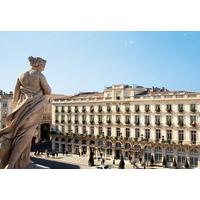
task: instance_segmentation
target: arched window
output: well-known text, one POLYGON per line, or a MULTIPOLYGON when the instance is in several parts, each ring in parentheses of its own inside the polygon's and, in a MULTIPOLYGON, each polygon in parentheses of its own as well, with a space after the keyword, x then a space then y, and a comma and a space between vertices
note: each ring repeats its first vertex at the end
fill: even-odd
POLYGON ((195 168, 198 167, 198 150, 196 149, 192 149, 190 152, 190 166, 191 168, 195 168))
POLYGON ((112 148, 112 142, 108 141, 106 144, 108 148, 112 148))
POLYGON ((180 148, 179 150, 178 148, 177 155, 178 159, 177 162, 178 160, 178 165, 181 166, 185 165, 186 159, 185 155, 186 151, 182 148, 180 148))
POLYGON ((125 149, 131 149, 131 144, 130 143, 126 143, 125 145, 125 149))
POLYGON ((167 148, 166 151, 166 162, 173 162, 174 152, 173 148, 167 148))
POLYGON ((99 140, 101 141, 98 141, 98 145, 99 147, 103 147, 103 141, 99 140))
POLYGON ((155 150, 155 162, 157 163, 161 163, 162 161, 162 149, 159 145, 159 147, 156 147, 155 150))
POLYGON ((116 148, 121 148, 121 143, 119 142, 118 141, 115 145, 116 148))
POLYGON ((146 146, 144 150, 145 160, 146 161, 150 161, 151 159, 151 147, 147 146, 146 146))

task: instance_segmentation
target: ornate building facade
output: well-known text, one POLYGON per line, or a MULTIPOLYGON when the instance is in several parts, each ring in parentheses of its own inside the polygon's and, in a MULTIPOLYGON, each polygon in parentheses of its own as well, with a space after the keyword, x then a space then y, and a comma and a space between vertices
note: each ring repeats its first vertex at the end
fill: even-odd
POLYGON ((175 159, 180 169, 188 162, 191 168, 196 168, 200 166, 200 93, 183 91, 170 91, 164 88, 145 88, 141 86, 117 85, 110 87, 106 87, 102 93, 93 92, 89 93, 81 93, 68 98, 61 99, 57 99, 52 102, 52 123, 59 134, 53 137, 53 144, 52 148, 61 151, 67 151, 68 153, 88 155, 90 151, 90 148, 94 148, 97 156, 102 152, 106 158, 119 159, 121 153, 127 159, 141 159, 146 162, 150 162, 152 156, 157 164, 162 163, 165 158, 168 166, 171 166, 175 159))
POLYGON ((11 92, 8 94, 6 93, 1 90, 0 91, 0 129, 5 127, 5 123, 6 117, 7 117, 10 112, 11 114, 12 108, 12 103, 13 93, 11 92))

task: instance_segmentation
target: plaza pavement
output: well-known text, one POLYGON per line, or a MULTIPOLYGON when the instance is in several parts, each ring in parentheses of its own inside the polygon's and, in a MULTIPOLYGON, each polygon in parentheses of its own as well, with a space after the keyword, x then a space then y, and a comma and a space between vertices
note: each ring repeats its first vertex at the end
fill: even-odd
MULTIPOLYGON (((80 167, 80 169, 95 169, 95 167, 89 167, 88 165, 88 161, 89 157, 87 156, 81 156, 69 154, 68 155, 64 155, 59 153, 58 156, 59 157, 52 158, 51 154, 48 158, 45 152, 43 155, 38 156, 34 156, 34 154, 35 153, 31 152, 31 155, 34 159, 34 157, 46 160, 59 162, 63 163, 67 163, 72 165, 76 165, 80 167)), ((112 164, 113 160, 111 159, 106 159, 104 164, 107 165, 111 165, 113 169, 118 169, 119 164, 120 160, 116 160, 115 163, 115 165, 112 164)), ((125 169, 133 169, 133 165, 128 161, 125 160, 125 169)), ((95 166, 100 165, 101 165, 101 161, 98 161, 96 158, 94 161, 95 166)))

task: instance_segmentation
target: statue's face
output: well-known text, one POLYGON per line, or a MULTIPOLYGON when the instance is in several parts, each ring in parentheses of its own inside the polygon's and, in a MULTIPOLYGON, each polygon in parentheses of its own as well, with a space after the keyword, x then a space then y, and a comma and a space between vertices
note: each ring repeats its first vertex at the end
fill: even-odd
POLYGON ((44 71, 45 65, 44 63, 40 63, 37 68, 40 72, 44 71))

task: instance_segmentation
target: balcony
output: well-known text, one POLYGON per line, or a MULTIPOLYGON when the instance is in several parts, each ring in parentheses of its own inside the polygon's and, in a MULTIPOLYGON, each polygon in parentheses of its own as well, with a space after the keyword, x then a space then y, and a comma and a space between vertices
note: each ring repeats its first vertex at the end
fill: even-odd
POLYGON ((55 120, 55 123, 59 123, 59 120, 55 120))
POLYGON ((156 107, 155 111, 158 113, 161 111, 160 107, 156 107))
POLYGON ((73 123, 78 124, 78 120, 74 120, 76 121, 73 123))
POLYGON ((119 119, 115 121, 117 122, 115 123, 120 124, 121 123, 119 119))
POLYGON ((68 110, 68 113, 71 113, 71 110, 68 110))
POLYGON ((94 120, 90 120, 90 124, 94 124, 94 120))
POLYGON ((86 124, 86 120, 84 120, 83 119, 82 124, 86 124))
POLYGON ((111 124, 111 120, 107 120, 107 124, 111 124))
POLYGON ((94 112, 94 108, 91 108, 90 111, 92 114, 94 112))
POLYGON ((184 123, 182 122, 178 122, 179 127, 183 127, 184 125, 184 123))
POLYGON ((129 110, 131 109, 127 108, 125 109, 126 113, 129 113, 131 111, 129 110))
POLYGON ((83 110, 82 108, 82 113, 85 113, 86 111, 85 107, 83 110))
POLYGON ((126 122, 125 120, 125 124, 129 125, 130 123, 130 121, 128 119, 126 122))
POLYGON ((65 122, 65 120, 61 120, 61 123, 64 124, 65 122))
POLYGON ((178 144, 183 144, 183 142, 184 141, 180 140, 179 139, 178 144))
POLYGON ((156 126, 160 126, 162 124, 159 122, 160 121, 156 122, 155 123, 156 126))
POLYGON ((148 126, 150 125, 150 122, 145 122, 145 125, 148 126))
POLYGON ((139 113, 140 111, 139 107, 138 109, 137 107, 135 110, 136 113, 139 113))
POLYGON ((107 109, 107 112, 111 112, 111 108, 109 106, 107 109))
POLYGON ((116 112, 120 112, 120 108, 118 106, 116 109, 116 112))
POLYGON ((141 124, 139 123, 141 122, 137 121, 136 120, 135 125, 139 126, 141 124))
POLYGON ((71 122, 71 120, 68 120, 69 125, 71 122))
POLYGON ((102 112, 102 108, 100 108, 102 107, 98 108, 98 112, 101 113, 102 112))
POLYGON ((101 121, 97 121, 99 122, 97 123, 101 125, 103 122, 101 121))
POLYGON ((167 121, 166 125, 167 124, 170 128, 172 126, 172 122, 171 121, 167 121))

